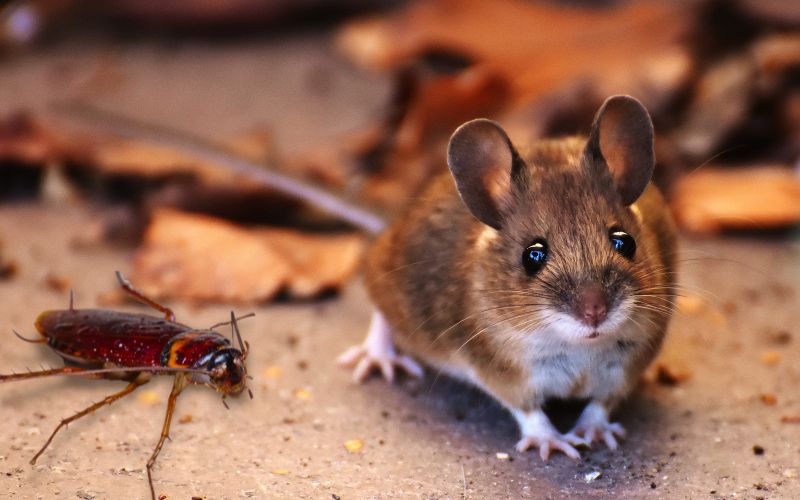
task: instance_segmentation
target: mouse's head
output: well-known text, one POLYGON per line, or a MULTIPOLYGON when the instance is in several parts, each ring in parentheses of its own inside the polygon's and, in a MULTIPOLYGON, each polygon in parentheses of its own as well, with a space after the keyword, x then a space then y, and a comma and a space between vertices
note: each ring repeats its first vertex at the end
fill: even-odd
POLYGON ((475 237, 476 289, 485 310, 492 311, 493 320, 509 322, 517 332, 548 330, 568 341, 587 341, 618 336, 619 326, 632 318, 641 294, 654 294, 656 268, 648 254, 653 242, 645 242, 636 202, 649 183, 654 166, 653 127, 647 111, 637 100, 626 96, 609 97, 597 113, 588 141, 577 138, 541 143, 523 161, 499 124, 482 118, 462 125, 452 136, 448 150, 448 163, 463 201, 473 215, 483 223, 475 237))

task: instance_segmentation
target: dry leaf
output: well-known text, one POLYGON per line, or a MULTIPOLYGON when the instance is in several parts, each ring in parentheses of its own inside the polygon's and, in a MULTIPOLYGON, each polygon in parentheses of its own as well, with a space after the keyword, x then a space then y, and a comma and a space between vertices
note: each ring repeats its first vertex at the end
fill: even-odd
POLYGON ((680 37, 687 30, 689 17, 685 11, 661 2, 631 2, 604 9, 556 5, 552 3, 515 0, 484 1, 480 0, 436 0, 427 2, 418 1, 387 16, 360 20, 347 24, 336 40, 340 49, 355 62, 373 69, 397 68, 411 60, 432 52, 454 53, 487 65, 508 76, 520 101, 543 95, 577 79, 604 81, 602 86, 624 91, 620 86, 644 64, 654 60, 664 51, 674 50, 680 37))
POLYGON ((155 297, 179 297, 202 301, 266 301, 283 291, 296 298, 308 298, 342 287, 354 272, 360 260, 363 244, 360 236, 351 234, 339 235, 309 235, 286 229, 248 229, 211 217, 163 209, 156 211, 146 232, 142 247, 136 252, 132 280, 148 294, 155 297))
POLYGON ((714 233, 726 229, 760 229, 781 228, 800 223, 800 179, 788 169, 777 167, 761 167, 757 168, 724 170, 719 168, 704 168, 686 176, 678 182, 673 193, 672 206, 677 220, 683 228, 700 233, 714 233))

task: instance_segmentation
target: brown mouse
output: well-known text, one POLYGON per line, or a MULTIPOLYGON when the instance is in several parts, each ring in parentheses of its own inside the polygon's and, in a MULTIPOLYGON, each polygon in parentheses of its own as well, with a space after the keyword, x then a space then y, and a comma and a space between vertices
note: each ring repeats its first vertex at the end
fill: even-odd
POLYGON ((376 308, 366 341, 341 355, 340 363, 355 367, 354 378, 363 381, 374 367, 392 382, 396 365, 416 377, 423 373, 417 361, 481 388, 502 403, 518 421, 522 437, 516 449, 538 448, 544 460, 554 448, 577 460, 579 454, 574 446, 602 439, 613 450, 625 429, 609 420, 609 413, 628 395, 662 343, 674 303, 676 233, 664 200, 650 181, 654 166, 653 125, 645 107, 631 96, 613 96, 598 110, 589 137, 538 141, 518 151, 498 123, 483 119, 473 120, 456 129, 447 148, 450 173, 435 179, 421 196, 374 242, 366 261, 365 283, 376 308), (571 432, 561 434, 541 409, 549 398, 581 398, 589 401, 571 432))
POLYGON ((631 96, 613 96, 598 111, 588 137, 538 141, 517 150, 499 124, 485 119, 472 120, 455 130, 448 148, 449 173, 434 179, 427 188, 387 230, 384 219, 334 193, 268 169, 207 143, 86 106, 69 106, 73 116, 101 123, 121 135, 142 137, 186 151, 326 210, 378 237, 366 257, 365 283, 376 308, 366 340, 341 355, 340 363, 354 367, 354 378, 362 382, 375 367, 391 382, 396 366, 417 377, 424 373, 417 361, 478 386, 502 403, 518 421, 522 437, 516 448, 538 447, 543 460, 556 448, 574 459, 580 457, 574 446, 601 440, 614 449, 625 429, 609 420, 610 412, 630 391, 662 343, 674 302, 676 235, 666 204, 650 181, 654 167, 653 126, 645 107, 631 96), (572 431, 561 435, 541 408, 549 398, 575 398, 589 400, 572 431))

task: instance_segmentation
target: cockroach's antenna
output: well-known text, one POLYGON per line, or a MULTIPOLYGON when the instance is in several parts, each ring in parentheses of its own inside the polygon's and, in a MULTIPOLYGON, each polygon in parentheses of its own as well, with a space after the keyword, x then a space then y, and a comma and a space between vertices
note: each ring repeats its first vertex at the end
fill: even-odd
POLYGON ((70 311, 74 311, 74 289, 70 288, 69 293, 69 309, 70 311))
POLYGON ((249 387, 248 390, 247 388, 248 392, 248 393, 251 400, 253 399, 253 394, 251 389, 249 387))
MULTIPOLYGON (((223 322, 220 322, 213 325, 207 329, 212 330, 219 327, 224 326, 231 324, 231 321, 227 321, 223 322)), ((245 315, 237 317, 236 320, 239 321, 245 319, 250 318, 255 316, 255 313, 252 313, 252 312, 245 315)))
POLYGON ((233 311, 231 311, 231 320, 232 332, 238 342, 241 351, 244 357, 248 356, 247 355, 249 346, 243 341, 239 331, 237 323, 237 319, 235 316, 233 311))
POLYGON ((43 338, 43 337, 39 339, 30 339, 25 337, 20 334, 15 330, 12 329, 12 331, 19 339, 29 343, 46 343, 47 339, 43 338))
POLYGON ((229 410, 230 408, 226 401, 226 395, 223 394, 222 398, 222 402, 225 407, 225 408, 229 410))

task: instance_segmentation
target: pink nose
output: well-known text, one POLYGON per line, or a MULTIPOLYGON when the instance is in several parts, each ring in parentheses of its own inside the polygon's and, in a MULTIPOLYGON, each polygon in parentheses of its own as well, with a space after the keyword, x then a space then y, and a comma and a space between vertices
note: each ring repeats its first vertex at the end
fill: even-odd
POLYGON ((596 327, 604 321, 607 315, 607 303, 605 294, 599 285, 588 285, 580 294, 576 310, 576 315, 580 321, 588 326, 596 327))

